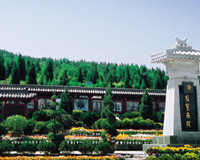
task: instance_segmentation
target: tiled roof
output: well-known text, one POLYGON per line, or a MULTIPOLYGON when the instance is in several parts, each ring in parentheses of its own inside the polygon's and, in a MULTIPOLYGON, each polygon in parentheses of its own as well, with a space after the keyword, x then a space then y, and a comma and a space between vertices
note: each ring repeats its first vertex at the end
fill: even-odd
MULTIPOLYGON (((43 92, 55 92, 53 91, 60 93, 64 92, 66 86, 61 86, 43 85, 17 85, 11 84, 13 85, 8 85, 0 84, 0 92, 1 94, 1 90, 22 90, 27 89, 28 92, 36 93, 43 92)), ((94 87, 76 87, 68 86, 68 91, 71 93, 90 94, 100 94, 104 95, 106 91, 106 88, 94 87)), ((127 95, 141 95, 143 94, 145 90, 139 89, 132 89, 116 88, 112 88, 112 93, 115 95, 122 95, 120 94, 127 95)), ((166 90, 160 89, 155 90, 151 90, 149 89, 148 91, 149 95, 160 96, 165 96, 166 94, 166 90)))
POLYGON ((170 52, 170 50, 165 51, 167 52, 156 54, 151 56, 153 64, 154 63, 162 63, 169 60, 174 60, 178 59, 183 60, 189 60, 200 61, 200 51, 194 50, 189 51, 177 50, 173 50, 173 48, 170 52))
POLYGON ((38 94, 34 93, 29 93, 27 89, 19 88, 15 89, 15 88, 10 89, 6 88, 0 88, 0 98, 32 98, 36 96, 38 94))
POLYGON ((177 59, 183 60, 187 60, 200 61, 200 51, 192 49, 193 48, 185 43, 187 39, 183 41, 179 40, 175 47, 171 49, 167 49, 167 50, 161 53, 157 54, 151 56, 152 62, 153 63, 164 63, 170 60, 179 60, 177 59))

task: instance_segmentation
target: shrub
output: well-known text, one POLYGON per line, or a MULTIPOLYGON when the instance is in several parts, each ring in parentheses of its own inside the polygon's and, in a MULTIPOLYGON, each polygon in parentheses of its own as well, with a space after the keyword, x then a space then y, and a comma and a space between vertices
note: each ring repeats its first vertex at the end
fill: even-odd
POLYGON ((47 136, 47 138, 53 142, 54 144, 54 142, 58 142, 61 143, 64 139, 64 134, 59 134, 49 133, 47 136))
POLYGON ((0 136, 5 135, 6 135, 8 131, 7 130, 5 126, 1 124, 0 125, 0 136))
POLYGON ((20 115, 12 115, 14 116, 9 116, 6 120, 6 125, 10 131, 17 132, 23 132, 23 131, 25 128, 27 124, 27 122, 26 118, 20 115))
POLYGON ((135 118, 139 116, 139 112, 138 112, 132 111, 134 112, 127 112, 121 115, 120 119, 121 117, 121 119, 128 118, 130 119, 135 118))
POLYGON ((91 143, 80 143, 78 146, 78 150, 83 154, 84 154, 88 155, 93 153, 94 149, 94 145, 91 143))
POLYGON ((182 155, 177 153, 173 155, 173 160, 182 160, 182 155))
POLYGON ((49 118, 49 120, 54 118, 56 113, 54 112, 58 112, 50 109, 44 109, 46 110, 42 110, 46 113, 47 117, 48 120, 49 118))
POLYGON ((0 123, 4 121, 4 118, 2 114, 0 114, 0 123))
POLYGON ((93 123, 92 128, 97 129, 102 129, 101 124, 103 120, 106 120, 102 118, 101 118, 99 119, 93 123))
POLYGON ((115 125, 116 128, 121 128, 121 121, 120 120, 116 120, 115 125))
POLYGON ((33 114, 32 118, 34 119, 32 120, 41 121, 49 121, 50 119, 50 117, 48 117, 46 112, 43 110, 38 110, 40 111, 35 111, 33 114))
POLYGON ((121 126, 123 129, 127 129, 131 128, 131 124, 132 120, 128 118, 126 118, 121 121, 121 126))
POLYGON ((35 144, 33 143, 28 142, 24 142, 20 144, 19 147, 19 152, 23 153, 27 151, 27 152, 34 153, 37 151, 37 148, 35 144))
POLYGON ((54 133, 58 133, 58 132, 63 130, 63 125, 59 122, 54 122, 54 121, 50 123, 47 125, 47 127, 49 131, 54 133))
POLYGON ((3 152, 13 151, 14 149, 14 145, 9 142, 11 141, 7 140, 0 143, 0 154, 5 153, 3 152))
POLYGON ((134 129, 139 129, 140 127, 140 126, 137 120, 133 119, 132 120, 130 124, 130 127, 134 129))
POLYGON ((82 114, 81 115, 79 119, 79 120, 84 122, 88 127, 92 126, 92 124, 100 118, 100 113, 96 112, 95 112, 87 111, 89 112, 85 112, 82 114))
POLYGON ((47 134, 48 132, 47 123, 42 121, 38 121, 40 122, 36 122, 35 127, 35 129, 36 133, 41 134, 47 134))
POLYGON ((155 127, 155 129, 162 129, 163 127, 163 123, 154 123, 155 127))
POLYGON ((72 113, 73 119, 77 121, 79 121, 79 118, 82 116, 80 115, 84 113, 80 110, 73 110, 72 113))
POLYGON ((70 129, 71 128, 73 123, 74 123, 74 121, 73 117, 69 114, 66 113, 66 111, 62 112, 59 112, 59 116, 56 117, 56 120, 62 124, 65 130, 66 129, 70 129))
POLYGON ((142 129, 150 129, 154 128, 154 122, 152 120, 148 119, 146 120, 140 120, 138 123, 142 129))
POLYGON ((51 142, 50 142, 42 141, 44 142, 40 142, 37 146, 37 147, 39 151, 43 151, 45 154, 46 155, 50 153, 54 153, 57 149, 55 144, 51 142))
POLYGON ((159 159, 160 160, 173 160, 173 158, 167 154, 164 154, 160 156, 159 159))
POLYGON ((109 153, 113 153, 114 152, 114 148, 112 147, 110 143, 106 142, 99 142, 101 143, 97 144, 94 150, 94 152, 95 152, 101 155, 107 155, 109 153))
POLYGON ((79 121, 77 121, 73 123, 73 126, 76 127, 83 127, 83 122, 79 121))
POLYGON ((102 119, 101 124, 101 128, 105 130, 109 130, 107 129, 111 128, 111 124, 109 123, 107 119, 103 118, 105 119, 102 119))
POLYGON ((113 136, 117 136, 118 135, 118 131, 116 130, 117 129, 112 127, 108 129, 107 132, 109 134, 113 136))
POLYGON ((160 160, 156 157, 151 155, 152 156, 149 156, 145 159, 148 160, 160 160))
POLYGON ((198 160, 199 158, 199 156, 197 154, 188 152, 186 153, 182 156, 182 159, 185 160, 198 160))
POLYGON ((141 99, 141 102, 139 110, 140 114, 140 116, 141 116, 145 119, 152 119, 153 112, 153 108, 152 97, 150 96, 149 95, 147 90, 146 89, 141 99))
POLYGON ((30 118, 27 122, 27 125, 24 130, 24 134, 27 135, 33 134, 33 133, 35 126, 36 122, 31 119, 30 118))
POLYGON ((153 114, 152 118, 154 122, 159 122, 158 117, 158 112, 153 112, 153 114))
POLYGON ((139 116, 135 118, 133 119, 137 121, 143 120, 143 117, 139 116))
POLYGON ((164 112, 159 112, 158 115, 158 121, 162 123, 164 122, 164 112))
POLYGON ((65 154, 69 154, 70 153, 74 150, 73 145, 70 144, 70 142, 69 144, 67 140, 65 140, 60 144, 59 149, 59 151, 65 154))

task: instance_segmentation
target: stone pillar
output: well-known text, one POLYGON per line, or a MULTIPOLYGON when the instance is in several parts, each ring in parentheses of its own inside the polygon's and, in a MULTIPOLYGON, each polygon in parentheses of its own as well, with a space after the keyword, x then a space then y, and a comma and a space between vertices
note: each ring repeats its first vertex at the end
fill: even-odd
MULTIPOLYGON (((200 89, 198 77, 200 74, 199 66, 200 60, 200 51, 192 49, 192 47, 185 43, 187 39, 182 40, 176 39, 176 46, 171 49, 167 49, 166 51, 152 56, 152 63, 163 63, 166 67, 166 73, 169 77, 168 84, 167 83, 166 102, 164 122, 163 136, 153 138, 153 143, 150 147, 154 146, 181 145, 187 144, 194 145, 200 145, 200 89), (189 99, 187 100, 186 96, 190 97, 191 101, 189 99)), ((145 151, 145 144, 144 149, 145 151)))

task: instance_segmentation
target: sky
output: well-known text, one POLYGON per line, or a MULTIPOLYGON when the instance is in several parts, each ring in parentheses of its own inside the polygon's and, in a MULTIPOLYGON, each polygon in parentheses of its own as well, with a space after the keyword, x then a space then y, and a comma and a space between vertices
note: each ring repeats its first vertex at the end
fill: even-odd
POLYGON ((0 49, 4 49, 13 53, 25 55, 33 57, 50 57, 56 59, 65 58, 77 61, 82 60, 100 62, 106 62, 145 65, 149 68, 154 67, 158 67, 164 69, 164 65, 154 64, 151 63, 151 55, 165 51, 175 45, 175 37, 182 39, 188 37, 187 43, 195 49, 200 49, 200 0, 0 0, 0 49))

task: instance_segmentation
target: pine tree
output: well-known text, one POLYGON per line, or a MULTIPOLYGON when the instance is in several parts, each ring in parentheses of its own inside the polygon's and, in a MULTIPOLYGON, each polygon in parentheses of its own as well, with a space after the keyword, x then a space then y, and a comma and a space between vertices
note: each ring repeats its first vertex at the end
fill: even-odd
POLYGON ((16 63, 14 63, 11 74, 11 84, 20 84, 19 75, 19 71, 17 66, 16 63))
POLYGON ((72 108, 71 102, 71 98, 70 93, 69 93, 67 88, 64 89, 66 90, 62 93, 61 98, 61 100, 59 105, 59 109, 61 110, 64 109, 68 114, 72 114, 73 106, 72 108))
POLYGON ((91 67, 88 72, 87 77, 87 79, 95 84, 97 80, 98 76, 97 68, 97 64, 93 63, 92 63, 91 67))
POLYGON ((107 82, 111 84, 112 86, 112 82, 113 84, 116 80, 117 79, 115 75, 116 75, 116 68, 113 64, 113 66, 111 66, 107 75, 107 82))
POLYGON ((3 55, 0 55, 0 80, 4 80, 5 78, 5 70, 4 63, 4 59, 3 55))
POLYGON ((131 88, 133 87, 129 84, 130 78, 130 76, 128 66, 127 66, 125 71, 124 84, 124 88, 131 88))
POLYGON ((28 72, 26 76, 26 84, 37 84, 36 77, 35 66, 33 62, 31 62, 28 72))
POLYGON ((78 82, 84 83, 83 82, 83 77, 81 68, 79 66, 78 71, 78 82))
POLYGON ((25 80, 26 74, 25 64, 25 60, 22 56, 21 53, 18 57, 17 66, 18 67, 20 80, 25 80))
POLYGON ((101 125, 104 130, 111 136, 114 137, 118 135, 118 133, 115 126, 116 120, 116 118, 113 112, 114 108, 114 102, 112 100, 113 95, 111 89, 111 85, 109 84, 106 89, 106 93, 105 93, 103 101, 103 105, 101 115, 102 118, 106 118, 102 123, 101 125))
POLYGON ((14 63, 12 59, 8 58, 5 58, 4 64, 5 68, 5 78, 8 78, 12 71, 13 66, 13 62, 14 63))
POLYGON ((150 97, 146 89, 145 92, 142 97, 141 100, 140 108, 139 110, 140 116, 141 116, 145 119, 152 119, 153 113, 153 108, 152 97, 150 97))
POLYGON ((69 83, 69 79, 67 75, 67 71, 65 71, 67 70, 63 71, 62 75, 60 76, 60 80, 58 84, 61 85, 67 86, 69 83))
POLYGON ((52 59, 48 59, 45 64, 44 70, 44 74, 46 77, 47 82, 52 81, 53 77, 53 60, 52 59))
POLYGON ((147 87, 144 79, 142 79, 142 83, 141 84, 140 89, 146 89, 147 87))
POLYGON ((51 96, 52 102, 51 101, 50 105, 53 111, 54 110, 55 111, 57 107, 58 103, 57 104, 56 100, 58 97, 56 94, 56 92, 53 92, 53 96, 51 96))

